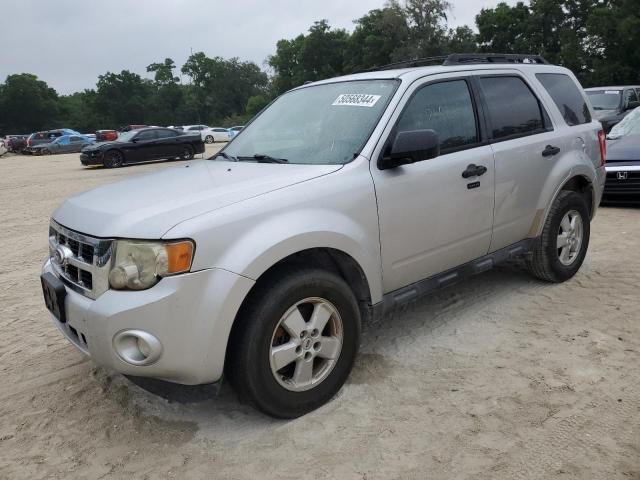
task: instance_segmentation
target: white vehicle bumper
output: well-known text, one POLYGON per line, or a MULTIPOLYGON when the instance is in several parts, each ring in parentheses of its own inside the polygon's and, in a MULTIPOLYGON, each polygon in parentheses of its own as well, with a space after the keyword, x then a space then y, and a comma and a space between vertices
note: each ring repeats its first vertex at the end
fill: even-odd
MULTIPOLYGON (((127 375, 156 378, 182 384, 193 385, 218 381, 222 376, 227 343, 232 324, 243 300, 255 281, 222 269, 209 269, 192 273, 164 278, 151 289, 140 291, 122 291, 108 290, 94 301, 67 287, 65 301, 66 323, 62 323, 52 316, 54 322, 67 339, 95 362, 127 375), (130 330, 148 335, 159 342, 158 357, 149 365, 136 365, 126 361, 117 349, 122 347, 115 339, 130 330)), ((48 259, 42 267, 43 273, 54 272, 48 259)))

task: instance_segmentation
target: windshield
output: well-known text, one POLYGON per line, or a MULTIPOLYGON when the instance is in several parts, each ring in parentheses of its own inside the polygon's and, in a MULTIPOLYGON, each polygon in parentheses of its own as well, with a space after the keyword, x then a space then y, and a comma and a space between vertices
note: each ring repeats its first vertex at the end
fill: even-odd
POLYGON ((116 141, 121 142, 128 142, 139 132, 136 130, 132 130, 127 132, 119 133, 117 138, 116 141))
POLYGON ((588 91, 586 92, 593 106, 594 110, 617 110, 622 103, 622 92, 618 90, 600 90, 598 91, 588 91))
POLYGON ((368 80, 364 81, 350 81, 312 86, 292 91, 278 98, 233 140, 224 151, 227 157, 234 157, 240 160, 269 157, 285 160, 289 163, 306 164, 342 164, 350 162, 361 150, 381 116, 388 102, 398 85, 397 80, 368 80))
POLYGON ((640 134, 640 107, 635 109, 630 113, 619 123, 615 125, 609 133, 608 138, 613 139, 617 139, 627 135, 631 135, 640 134))

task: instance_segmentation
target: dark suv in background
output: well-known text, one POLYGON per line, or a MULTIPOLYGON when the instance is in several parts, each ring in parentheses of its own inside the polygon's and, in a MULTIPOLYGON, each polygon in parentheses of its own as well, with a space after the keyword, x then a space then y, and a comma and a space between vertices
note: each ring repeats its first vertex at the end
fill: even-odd
POLYGON ((640 106, 640 86, 611 86, 609 87, 599 87, 589 88, 585 90, 595 111, 595 118, 601 122, 606 134, 632 110, 640 106))

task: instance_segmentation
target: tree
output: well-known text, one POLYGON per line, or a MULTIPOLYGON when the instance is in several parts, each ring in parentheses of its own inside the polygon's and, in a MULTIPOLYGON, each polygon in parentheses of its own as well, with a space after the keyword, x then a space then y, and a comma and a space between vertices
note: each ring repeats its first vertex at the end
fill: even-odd
POLYGON ((176 68, 173 59, 167 58, 161 63, 153 63, 147 66, 147 72, 154 72, 154 79, 155 83, 159 86, 164 86, 173 84, 180 81, 179 77, 173 76, 173 70, 176 68))
POLYGON ((447 23, 447 15, 451 8, 451 4, 445 0, 407 0, 404 9, 411 30, 410 37, 411 47, 410 51, 414 57, 425 57, 442 55, 445 49, 447 32, 446 21, 447 23))
POLYGON ((153 87, 150 81, 142 79, 141 75, 124 70, 117 74, 109 72, 98 77, 95 102, 95 107, 99 109, 110 126, 115 127, 128 124, 146 124, 149 116, 147 107, 149 98, 153 95, 153 87))
POLYGON ((372 10, 367 14, 353 22, 357 25, 346 43, 345 60, 345 71, 352 72, 362 70, 403 60, 406 58, 409 45, 410 30, 403 9, 396 3, 392 3, 383 9, 372 10))
POLYGON ((24 73, 22 74, 8 75, 4 84, 0 86, 0 127, 4 133, 26 133, 45 129, 57 119, 59 112, 58 96, 56 91, 45 82, 38 79, 35 75, 24 73))
POLYGON ((275 72, 273 82, 276 93, 280 93, 308 81, 314 81, 343 74, 345 70, 344 59, 344 52, 349 36, 347 32, 341 29, 333 30, 325 19, 314 23, 310 28, 307 35, 300 35, 292 40, 281 40, 277 42, 276 54, 269 57, 268 62, 275 72))

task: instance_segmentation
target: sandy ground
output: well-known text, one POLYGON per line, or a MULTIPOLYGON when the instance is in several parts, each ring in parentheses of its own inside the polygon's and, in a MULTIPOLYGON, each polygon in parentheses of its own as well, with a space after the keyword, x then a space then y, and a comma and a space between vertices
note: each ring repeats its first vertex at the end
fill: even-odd
POLYGON ((552 286, 533 280, 517 265, 505 266, 432 296, 392 319, 364 327, 361 354, 351 378, 336 398, 320 410, 294 421, 274 421, 239 403, 227 384, 215 397, 211 388, 162 387, 158 396, 109 371, 97 368, 59 334, 42 304, 38 274, 45 253, 48 216, 68 195, 139 172, 168 168, 178 162, 106 170, 81 168, 76 154, 52 157, 0 157, 0 204, 2 212, 0 282, 0 479, 76 478, 363 479, 640 479, 640 210, 601 208, 592 228, 592 244, 584 267, 571 282, 552 286))

